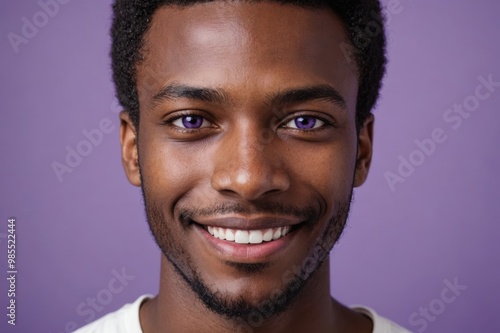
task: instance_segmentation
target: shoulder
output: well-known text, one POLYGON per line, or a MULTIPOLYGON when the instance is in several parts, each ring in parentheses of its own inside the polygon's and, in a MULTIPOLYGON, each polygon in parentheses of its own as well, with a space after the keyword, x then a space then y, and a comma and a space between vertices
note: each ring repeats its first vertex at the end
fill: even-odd
POLYGON ((351 306, 351 309, 368 317, 373 321, 373 333, 411 333, 410 331, 400 326, 386 318, 379 315, 372 309, 368 307, 360 305, 351 306))
POLYGON ((116 311, 108 314, 93 322, 75 331, 74 333, 142 333, 139 318, 139 309, 144 300, 154 297, 151 295, 142 295, 132 303, 127 304, 116 311))

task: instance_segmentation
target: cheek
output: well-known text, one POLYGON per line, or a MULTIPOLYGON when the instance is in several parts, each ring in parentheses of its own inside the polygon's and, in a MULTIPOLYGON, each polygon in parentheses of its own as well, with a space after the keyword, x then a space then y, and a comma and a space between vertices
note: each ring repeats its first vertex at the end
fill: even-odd
POLYGON ((190 148, 181 143, 167 143, 158 136, 155 139, 152 134, 151 137, 143 139, 144 145, 140 141, 139 146, 141 171, 145 188, 149 196, 157 202, 161 202, 161 205, 165 213, 172 208, 171 204, 195 187, 202 172, 201 167, 206 158, 202 151, 190 148))
POLYGON ((341 142, 332 142, 327 144, 306 149, 296 150, 296 154, 300 154, 297 160, 289 162, 293 169, 293 173, 297 175, 298 180, 308 186, 324 198, 329 203, 334 199, 341 199, 352 189, 355 165, 356 150, 353 145, 341 142))

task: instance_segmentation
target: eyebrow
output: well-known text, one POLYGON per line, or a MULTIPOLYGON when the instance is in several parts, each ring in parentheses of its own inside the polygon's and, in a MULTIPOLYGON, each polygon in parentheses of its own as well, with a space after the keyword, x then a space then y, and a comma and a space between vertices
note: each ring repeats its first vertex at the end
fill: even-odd
POLYGON ((226 93, 222 89, 205 88, 188 86, 186 85, 173 83, 160 89, 152 98, 152 104, 156 105, 160 103, 165 100, 171 100, 184 98, 186 99, 195 100, 220 104, 224 103, 229 99, 226 93))
MULTIPOLYGON (((280 107, 287 105, 300 103, 315 100, 326 100, 332 102, 344 110, 347 110, 347 104, 345 100, 339 92, 331 86, 322 84, 324 85, 317 85, 294 88, 272 94, 268 96, 268 103, 273 106, 280 107)), ((204 87, 195 87, 182 84, 172 83, 159 90, 152 98, 152 104, 157 105, 166 100, 185 99, 195 100, 219 104, 227 103, 230 99, 225 91, 221 89, 204 87)))
POLYGON ((328 85, 315 85, 313 86, 308 86, 297 88, 295 88, 278 93, 270 97, 273 104, 279 107, 286 105, 295 104, 315 100, 326 100, 332 102, 344 110, 347 110, 347 103, 340 93, 332 87, 328 85))

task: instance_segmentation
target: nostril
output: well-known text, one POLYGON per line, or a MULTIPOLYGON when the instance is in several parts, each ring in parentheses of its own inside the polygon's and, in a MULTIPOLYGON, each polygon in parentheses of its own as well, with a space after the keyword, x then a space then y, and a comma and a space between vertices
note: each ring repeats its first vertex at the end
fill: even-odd
POLYGON ((267 164, 254 164, 243 166, 234 166, 222 164, 218 166, 220 170, 215 170, 211 179, 211 185, 213 189, 219 192, 229 192, 234 193, 248 200, 254 200, 265 194, 287 191, 290 185, 290 180, 288 174, 278 166, 265 163, 267 164))
POLYGON ((281 190, 279 189, 272 189, 268 191, 267 190, 266 194, 271 194, 281 192, 281 190))

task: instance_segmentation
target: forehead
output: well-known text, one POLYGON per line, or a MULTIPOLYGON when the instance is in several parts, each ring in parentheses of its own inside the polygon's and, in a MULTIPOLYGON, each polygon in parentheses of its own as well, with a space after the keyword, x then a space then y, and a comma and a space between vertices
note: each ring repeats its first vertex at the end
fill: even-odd
MULTIPOLYGON (((342 23, 330 9, 307 9, 293 5, 282 5, 270 2, 236 2, 217 1, 186 6, 167 6, 159 8, 153 16, 151 27, 146 34, 143 50, 144 59, 139 68, 139 72, 146 72, 155 77, 153 81, 160 86, 172 81, 187 82, 202 85, 214 85, 219 86, 228 83, 256 81, 265 86, 268 81, 271 86, 278 75, 283 82, 298 80, 305 84, 322 83, 334 85, 341 82, 348 86, 357 85, 356 69, 353 64, 347 61, 342 52, 342 43, 349 43, 342 23)), ((343 90, 339 83, 336 88, 343 90)), ((139 74, 138 85, 142 81, 139 74)))

